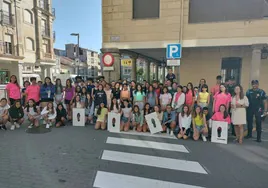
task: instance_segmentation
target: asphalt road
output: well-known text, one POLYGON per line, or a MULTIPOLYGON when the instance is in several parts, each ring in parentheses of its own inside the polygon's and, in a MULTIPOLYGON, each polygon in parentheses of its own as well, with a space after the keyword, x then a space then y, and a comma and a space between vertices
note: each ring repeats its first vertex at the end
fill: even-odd
POLYGON ((0 131, 0 188, 89 188, 93 187, 110 188, 143 188, 141 187, 154 188, 198 188, 202 187, 211 188, 235 188, 239 187, 248 188, 264 188, 268 187, 268 129, 264 128, 263 136, 265 141, 261 144, 257 143, 252 140, 246 140, 242 146, 232 143, 231 137, 228 145, 215 144, 208 142, 205 143, 201 141, 195 142, 191 140, 184 141, 175 139, 165 135, 163 137, 155 137, 140 135, 135 135, 110 133, 106 131, 96 131, 91 127, 76 127, 69 126, 62 128, 53 128, 51 132, 44 134, 29 134, 25 132, 25 127, 14 131, 0 131))

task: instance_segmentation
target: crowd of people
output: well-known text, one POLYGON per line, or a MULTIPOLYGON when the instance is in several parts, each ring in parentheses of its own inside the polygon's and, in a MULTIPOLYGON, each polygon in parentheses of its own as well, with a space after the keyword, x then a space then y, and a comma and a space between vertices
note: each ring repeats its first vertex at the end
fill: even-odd
POLYGON ((107 118, 108 112, 112 112, 121 114, 121 118, 120 127, 121 131, 128 131, 131 129, 138 132, 150 132, 145 116, 155 111, 158 118, 162 125, 163 131, 176 136, 180 139, 187 139, 191 137, 195 140, 202 138, 204 142, 211 137, 211 121, 221 121, 226 122, 230 125, 232 132, 236 137, 235 142, 242 144, 244 136, 244 125, 248 126, 248 133, 247 138, 252 138, 253 120, 254 116, 256 120, 257 141, 261 143, 262 119, 266 114, 267 110, 267 97, 264 91, 260 89, 258 80, 252 80, 252 87, 244 95, 243 88, 239 85, 235 84, 234 78, 230 78, 223 84, 221 76, 217 76, 215 85, 209 89, 205 79, 201 79, 198 86, 194 87, 190 81, 185 87, 175 82, 176 78, 171 69, 167 75, 164 83, 160 83, 156 80, 151 84, 146 81, 142 84, 132 81, 129 83, 125 80, 114 81, 107 83, 103 77, 96 81, 91 79, 83 80, 78 75, 74 84, 70 78, 64 84, 57 78, 54 85, 50 77, 44 78, 44 83, 36 81, 36 78, 31 78, 30 81, 25 81, 22 89, 18 84, 16 75, 10 76, 10 82, 6 85, 7 97, 1 99, 0 108, 0 123, 1 129, 6 130, 7 121, 11 123, 11 131, 20 127, 26 118, 29 122, 28 128, 38 127, 43 123, 48 129, 52 126, 58 127, 65 126, 67 122, 72 120, 72 108, 85 108, 86 124, 90 124, 95 125, 95 129, 100 129, 105 130, 107 126, 107 118))

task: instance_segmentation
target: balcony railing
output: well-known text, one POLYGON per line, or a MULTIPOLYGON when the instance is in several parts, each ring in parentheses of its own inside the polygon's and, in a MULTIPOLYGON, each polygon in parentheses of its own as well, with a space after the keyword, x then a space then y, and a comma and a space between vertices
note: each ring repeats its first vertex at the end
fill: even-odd
POLYGON ((52 54, 50 53, 45 53, 44 51, 44 58, 52 59, 52 54))
POLYGON ((53 40, 55 43, 56 39, 56 33, 57 32, 53 31, 53 40))
POLYGON ((1 21, 1 25, 7 25, 14 26, 15 24, 15 22, 14 15, 13 15, 8 12, 2 10, 0 11, 1 21))
POLYGON ((0 55, 13 56, 18 56, 17 49, 17 47, 11 43, 7 42, 2 42, 0 45, 0 55))
POLYGON ((53 8, 52 9, 51 4, 48 3, 48 0, 39 0, 39 7, 45 11, 46 12, 52 14, 55 18, 55 8, 53 8))
POLYGON ((48 28, 44 27, 43 26, 41 30, 42 32, 42 36, 46 37, 50 37, 50 36, 48 28))

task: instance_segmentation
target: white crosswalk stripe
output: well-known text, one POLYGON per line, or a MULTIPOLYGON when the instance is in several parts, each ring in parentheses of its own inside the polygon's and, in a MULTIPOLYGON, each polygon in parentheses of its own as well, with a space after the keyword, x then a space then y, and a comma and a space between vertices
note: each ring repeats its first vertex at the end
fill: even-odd
MULTIPOLYGON (((154 152, 149 155, 138 153, 138 151, 146 151, 145 149, 155 150, 156 151, 169 152, 175 152, 179 155, 183 155, 184 157, 190 153, 188 149, 185 146, 177 144, 165 143, 162 138, 159 138, 161 142, 159 140, 153 141, 142 139, 119 138, 117 137, 108 137, 106 143, 110 146, 114 146, 125 147, 130 148, 131 152, 127 152, 115 151, 112 149, 104 149, 100 160, 114 162, 120 167, 120 164, 135 165, 141 166, 144 168, 153 168, 169 170, 173 172, 175 171, 196 174, 205 175, 205 177, 208 173, 203 167, 202 165, 195 161, 192 161, 174 158, 162 157, 166 155, 157 156, 160 152, 154 152)), ((144 177, 136 174, 134 176, 130 174, 132 173, 125 174, 113 172, 106 172, 101 170, 97 172, 93 186, 97 188, 151 188, 149 187, 158 188, 205 188, 202 186, 189 184, 182 183, 177 180, 174 182, 165 181, 155 177, 151 179, 148 175, 144 177)))

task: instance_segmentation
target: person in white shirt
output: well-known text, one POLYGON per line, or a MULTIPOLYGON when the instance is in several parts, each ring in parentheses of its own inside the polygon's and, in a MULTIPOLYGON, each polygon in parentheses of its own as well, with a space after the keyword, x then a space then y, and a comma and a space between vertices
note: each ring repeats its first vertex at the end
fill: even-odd
POLYGON ((38 107, 36 105, 35 101, 33 99, 29 99, 25 109, 23 110, 26 112, 23 112, 27 115, 29 122, 30 120, 30 126, 29 124, 28 128, 33 128, 33 126, 38 127, 39 125, 40 111, 38 107))
POLYGON ((47 129, 51 127, 54 122, 55 124, 57 114, 56 110, 53 104, 53 102, 48 102, 47 106, 45 106, 41 113, 42 116, 45 121, 44 121, 46 125, 46 127, 47 129))
POLYGON ((183 109, 181 113, 180 112, 178 117, 179 127, 179 132, 178 137, 179 139, 183 138, 184 140, 188 139, 188 138, 190 134, 190 128, 192 120, 192 117, 188 106, 184 104, 183 109))
POLYGON ((177 92, 174 95, 172 103, 172 108, 177 111, 177 113, 183 112, 182 111, 182 109, 185 102, 185 95, 182 91, 182 87, 183 88, 180 84, 177 88, 177 92))
POLYGON ((6 125, 7 122, 9 118, 8 115, 8 109, 11 107, 7 104, 7 100, 6 98, 2 98, 0 102, 0 129, 7 130, 6 125))

